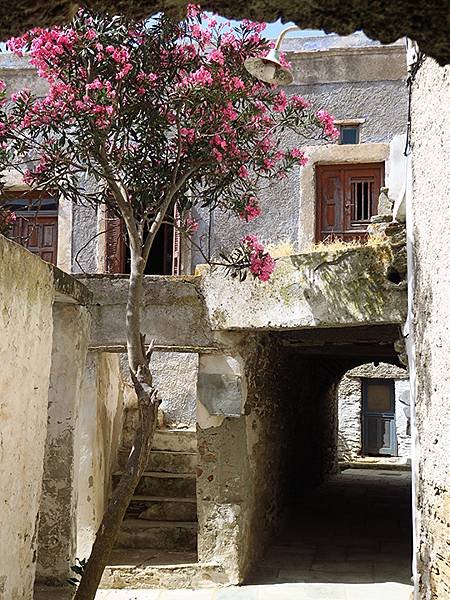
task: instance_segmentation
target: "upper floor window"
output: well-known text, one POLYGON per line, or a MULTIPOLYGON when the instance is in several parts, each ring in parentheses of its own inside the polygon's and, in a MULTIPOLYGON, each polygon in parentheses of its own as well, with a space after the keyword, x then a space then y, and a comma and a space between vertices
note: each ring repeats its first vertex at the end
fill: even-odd
POLYGON ((58 199, 53 195, 43 191, 5 191, 1 198, 1 203, 14 213, 16 218, 11 227, 9 238, 22 245, 48 262, 57 265, 58 219, 58 199))
MULTIPOLYGON (((144 271, 145 275, 180 275, 180 238, 178 230, 169 222, 162 224, 156 236, 151 249, 149 258, 144 271)), ((125 225, 121 218, 114 215, 108 208, 106 214, 106 246, 105 267, 106 273, 121 273, 126 274, 130 272, 130 256, 125 225)), ((177 220, 177 214, 175 210, 173 220, 177 220)))
POLYGON ((339 143, 342 144, 359 144, 359 125, 345 125, 340 126, 340 130, 339 143))
POLYGON ((354 119, 336 120, 335 123, 339 130, 340 133, 339 138, 339 144, 346 145, 359 144, 360 140, 361 126, 366 120, 362 118, 352 118, 354 119))
POLYGON ((367 227, 372 216, 377 215, 379 190, 384 181, 384 163, 371 163, 367 164, 348 163, 344 164, 322 165, 316 166, 316 241, 335 238, 344 240, 363 239, 367 238, 367 227))

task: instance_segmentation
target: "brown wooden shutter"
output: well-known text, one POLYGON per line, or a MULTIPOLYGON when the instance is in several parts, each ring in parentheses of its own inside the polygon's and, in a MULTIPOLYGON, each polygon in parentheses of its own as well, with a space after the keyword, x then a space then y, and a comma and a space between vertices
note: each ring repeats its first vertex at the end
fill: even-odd
POLYGON ((122 219, 114 214, 108 207, 106 210, 106 245, 105 268, 106 273, 125 273, 125 257, 124 234, 124 227, 122 219))
POLYGON ((44 260, 54 265, 58 264, 57 263, 58 221, 58 217, 56 215, 43 217, 37 216, 29 216, 31 217, 18 216, 12 230, 11 238, 18 243, 24 246, 31 252, 38 255, 44 260))
POLYGON ((179 228, 181 221, 179 211, 176 205, 174 208, 174 222, 175 226, 173 229, 173 239, 172 262, 172 275, 181 275, 181 242, 179 228))
POLYGON ((346 240, 366 238, 367 234, 366 230, 372 216, 377 214, 380 187, 383 183, 384 169, 384 163, 365 164, 317 165, 316 170, 316 241, 336 238, 346 240))

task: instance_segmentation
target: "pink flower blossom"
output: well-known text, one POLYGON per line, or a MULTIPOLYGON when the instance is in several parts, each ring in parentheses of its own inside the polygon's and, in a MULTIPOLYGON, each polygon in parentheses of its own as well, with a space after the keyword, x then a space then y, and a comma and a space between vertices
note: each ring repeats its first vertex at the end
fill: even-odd
POLYGON ((187 217, 184 222, 184 227, 186 231, 186 232, 191 233, 197 231, 199 228, 199 224, 195 219, 191 217, 187 217))
POLYGON ((220 65, 224 65, 224 56, 222 51, 218 49, 212 51, 207 55, 207 59, 211 62, 214 62, 220 65))
POLYGON ((196 137, 196 133, 195 129, 191 128, 181 128, 180 130, 180 134, 182 138, 184 138, 185 141, 189 143, 193 143, 194 142, 196 137))
POLYGON ((260 33, 265 30, 266 26, 266 23, 257 22, 253 22, 247 19, 243 19, 242 21, 242 25, 245 29, 250 30, 257 31, 255 32, 260 33))
POLYGON ((335 127, 334 122, 334 117, 324 110, 320 110, 316 112, 316 116, 322 125, 325 136, 335 138, 339 136, 339 130, 335 127))
POLYGON ((306 99, 299 95, 291 95, 289 99, 289 104, 295 108, 300 109, 307 108, 310 106, 310 102, 306 100, 306 99))
POLYGON ((239 217, 247 222, 251 221, 261 215, 261 210, 258 203, 256 198, 252 196, 248 200, 243 210, 239 213, 239 217))
POLYGON ((274 103, 273 108, 275 112, 284 112, 288 106, 288 102, 285 91, 281 90, 276 97, 274 103))
POLYGON ((303 151, 301 149, 297 148, 293 148, 289 153, 292 158, 297 159, 299 163, 303 166, 307 165, 308 160, 305 156, 303 151))
POLYGON ((242 246, 249 252, 250 272, 257 278, 262 281, 268 281, 275 268, 275 260, 266 252, 264 252, 264 248, 254 235, 246 235, 241 241, 242 246))
POLYGON ((249 172, 246 166, 245 165, 241 165, 238 172, 238 176, 243 179, 247 178, 249 174, 249 172))
POLYGON ((265 282, 268 281, 275 268, 275 260, 267 253, 262 255, 258 254, 252 254, 250 264, 250 269, 251 273, 255 276, 261 281, 265 282))
POLYGON ((245 236, 240 242, 250 250, 256 252, 261 252, 265 251, 263 245, 259 243, 257 237, 254 235, 248 234, 250 235, 245 236))
POLYGON ((202 11, 201 12, 201 8, 199 5, 189 4, 188 3, 187 10, 187 16, 190 18, 194 18, 200 15, 202 11))
POLYGON ((238 113, 237 112, 234 108, 230 100, 227 104, 227 106, 223 109, 222 113, 225 118, 231 121, 233 121, 238 117, 238 113))

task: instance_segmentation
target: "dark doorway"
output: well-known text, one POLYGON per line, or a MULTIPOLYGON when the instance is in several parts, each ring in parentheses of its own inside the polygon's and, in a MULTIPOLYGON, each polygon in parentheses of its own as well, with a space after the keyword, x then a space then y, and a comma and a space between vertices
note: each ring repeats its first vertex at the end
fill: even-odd
MULTIPOLYGON (((179 234, 171 224, 164 223, 160 228, 155 238, 145 270, 145 275, 172 275, 179 274, 179 259, 180 245, 179 234)), ((107 218, 106 243, 106 272, 128 274, 130 271, 130 254, 126 236, 125 228, 121 219, 110 214, 107 218)))
POLYGON ((316 207, 316 242, 334 238, 343 240, 362 239, 367 238, 367 227, 372 216, 377 214, 380 189, 384 181, 384 163, 371 163, 369 164, 320 165, 316 166, 316 188, 317 192, 316 207))

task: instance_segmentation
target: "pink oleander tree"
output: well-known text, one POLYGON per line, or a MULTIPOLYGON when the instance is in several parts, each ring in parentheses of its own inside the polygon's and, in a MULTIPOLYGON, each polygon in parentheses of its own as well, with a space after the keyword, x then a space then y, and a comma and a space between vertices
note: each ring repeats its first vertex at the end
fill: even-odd
MULTIPOLYGON (((36 97, 27 89, 9 98, 2 84, 0 94, 0 159, 2 166, 18 170, 30 188, 54 190, 76 203, 105 205, 125 222, 131 262, 126 318, 128 362, 138 401, 139 419, 128 463, 108 505, 76 593, 76 599, 93 599, 128 505, 144 469, 157 420, 158 398, 152 381, 150 355, 141 332, 141 305, 144 271, 157 232, 177 205, 181 233, 192 238, 197 227, 189 212, 194 205, 230 212, 247 222, 260 215, 259 195, 262 181, 282 178, 307 160, 301 148, 283 148, 279 137, 286 128, 298 134, 298 139, 335 137, 336 133, 331 117, 323 110, 315 111, 303 97, 291 96, 255 79, 244 70, 244 59, 270 51, 270 44, 260 36, 264 26, 246 21, 234 28, 204 16, 196 6, 189 6, 186 19, 178 23, 163 15, 149 23, 133 23, 122 17, 98 16, 81 10, 70 24, 48 30, 37 29, 9 41, 9 49, 20 55, 25 52, 41 77, 49 83, 46 97, 36 97)), ((255 236, 246 236, 235 251, 217 262, 233 275, 247 274, 267 282, 276 264, 255 236)))

